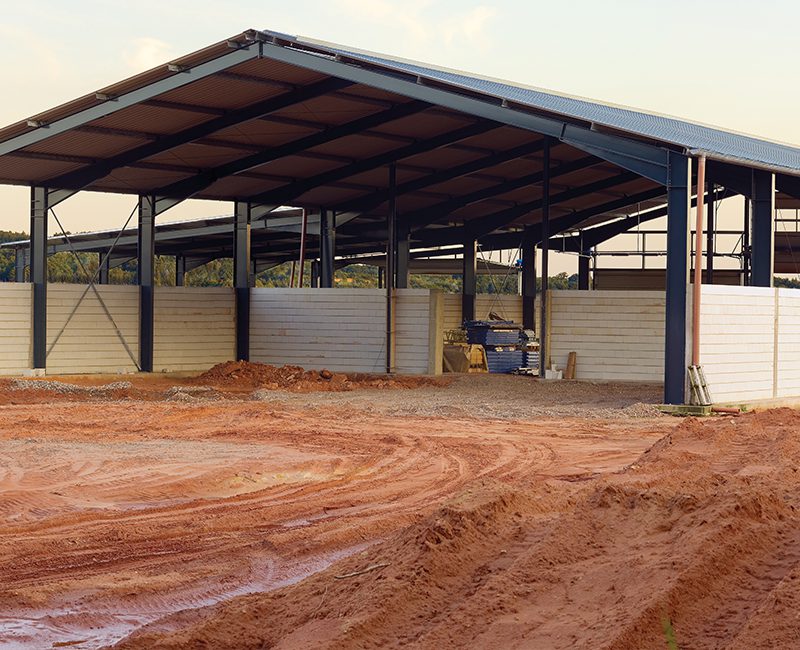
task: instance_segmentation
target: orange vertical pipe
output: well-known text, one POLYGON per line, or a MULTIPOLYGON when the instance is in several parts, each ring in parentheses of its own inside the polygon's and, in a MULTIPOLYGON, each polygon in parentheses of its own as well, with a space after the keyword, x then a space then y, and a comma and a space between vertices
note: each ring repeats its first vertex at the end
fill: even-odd
POLYGON ((702 235, 703 231, 704 198, 705 194, 705 179, 706 157, 702 154, 698 160, 697 183, 696 220, 695 233, 695 254, 693 300, 692 347, 692 365, 700 366, 700 322, 701 300, 702 274, 703 239, 702 235))

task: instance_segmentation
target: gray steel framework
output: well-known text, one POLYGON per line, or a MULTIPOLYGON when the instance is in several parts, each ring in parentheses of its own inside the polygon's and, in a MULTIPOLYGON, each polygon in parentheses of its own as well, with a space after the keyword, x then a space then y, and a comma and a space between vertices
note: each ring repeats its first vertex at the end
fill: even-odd
MULTIPOLYGON (((775 191, 800 198, 800 151, 653 115, 644 121, 640 114, 350 51, 269 32, 250 31, 162 68, 0 131, 0 179, 31 184, 30 278, 33 285, 33 361, 35 367, 45 367, 47 216, 52 207, 81 189, 133 191, 140 196, 136 248, 140 286, 140 368, 151 371, 153 359, 153 281, 156 246, 176 255, 176 276, 229 249, 235 260, 238 358, 248 358, 249 294, 253 271, 295 256, 297 225, 273 210, 288 202, 319 211, 319 222, 308 230, 317 235, 319 286, 332 286, 336 254, 358 254, 388 246, 386 288, 405 287, 411 247, 462 244, 464 257, 463 316, 474 317, 476 248, 516 248, 522 240, 525 325, 532 326, 536 244, 543 244, 543 303, 546 301, 547 252, 552 235, 598 225, 640 202, 658 201, 666 192, 668 213, 667 349, 665 358, 665 401, 682 402, 685 374, 688 213, 694 191, 691 157, 703 153, 715 184, 743 195, 752 202, 752 283, 769 287, 773 273, 775 191), (220 198, 236 204, 231 223, 204 225, 205 244, 181 242, 181 234, 157 230, 156 216, 189 197, 220 198), (236 89, 250 99, 218 106, 207 100, 216 84, 239 84, 236 89), (165 133, 145 133, 135 126, 145 111, 163 111, 165 133), (342 118, 309 120, 302 107, 336 102, 342 118), (252 232, 269 231, 270 239, 253 245, 252 232), (276 125, 295 130, 289 138, 272 129, 276 125), (75 141, 71 148, 58 139, 68 134, 75 141), (552 149, 561 160, 551 165, 552 149)), ((600 225, 580 239, 580 288, 588 287, 588 256, 593 241, 601 236, 600 225)), ((111 248, 98 249, 97 242, 77 243, 83 250, 106 250, 107 267, 129 254, 130 238, 117 235, 112 259, 111 248)), ((17 258, 17 279, 24 277, 24 253, 17 258)), ((709 207, 710 245, 713 246, 713 207, 709 207)), ((546 316, 542 318, 542 341, 546 340, 546 316)))

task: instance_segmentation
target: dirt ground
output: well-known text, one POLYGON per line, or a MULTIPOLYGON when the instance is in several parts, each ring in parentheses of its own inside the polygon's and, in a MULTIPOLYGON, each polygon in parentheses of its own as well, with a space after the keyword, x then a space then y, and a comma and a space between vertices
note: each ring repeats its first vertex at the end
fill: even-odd
POLYGON ((788 648, 800 646, 800 524, 796 509, 800 492, 800 414, 786 409, 699 421, 654 416, 655 386, 540 382, 526 377, 468 376, 446 385, 357 386, 345 393, 227 385, 189 378, 132 376, 121 378, 48 378, 45 391, 24 383, 0 382, 0 648, 246 648, 368 648, 409 646, 425 648, 664 648, 671 634, 682 648, 788 648), (106 390, 110 381, 130 383, 106 390))

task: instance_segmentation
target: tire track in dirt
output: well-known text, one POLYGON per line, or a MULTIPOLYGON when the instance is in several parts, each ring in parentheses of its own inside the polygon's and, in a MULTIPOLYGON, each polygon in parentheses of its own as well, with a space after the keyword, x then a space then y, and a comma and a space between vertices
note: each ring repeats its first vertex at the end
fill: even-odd
MULTIPOLYGON (((428 515, 439 504, 482 475, 505 481, 572 468, 576 461, 617 445, 612 436, 589 438, 585 449, 569 433, 569 424, 548 423, 546 429, 502 421, 376 416, 327 408, 297 411, 245 401, 194 406, 134 402, 126 404, 52 404, 48 408, 21 406, 0 408, 0 454, 5 468, 0 486, 0 644, 33 649, 58 641, 88 639, 79 648, 97 647, 169 612, 211 604, 246 592, 273 589, 320 570, 334 560, 355 553, 428 515), (555 430, 564 435, 566 455, 547 436, 555 430)), ((636 438, 626 456, 629 461, 661 433, 658 427, 630 425, 620 437, 636 438)))

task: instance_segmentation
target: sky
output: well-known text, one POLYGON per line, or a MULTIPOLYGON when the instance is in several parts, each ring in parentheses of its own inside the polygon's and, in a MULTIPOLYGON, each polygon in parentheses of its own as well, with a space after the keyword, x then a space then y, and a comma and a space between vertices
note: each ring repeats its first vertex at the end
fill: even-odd
MULTIPOLYGON (((250 28, 269 29, 327 40, 568 93, 668 114, 800 146, 800 84, 796 84, 800 47, 795 25, 800 24, 800 3, 792 0, 613 0, 547 0, 474 1, 470 0, 230 0, 139 0, 135 2, 88 0, 0 1, 0 125, 9 124, 250 28)), ((135 197, 82 193, 59 205, 59 215, 69 231, 119 227, 134 205, 135 197)), ((29 189, 0 187, 0 229, 28 230, 29 189)), ((230 213, 227 204, 190 201, 166 213, 163 218, 173 220, 230 213)), ((739 208, 722 213, 732 222, 738 218, 739 208)))

